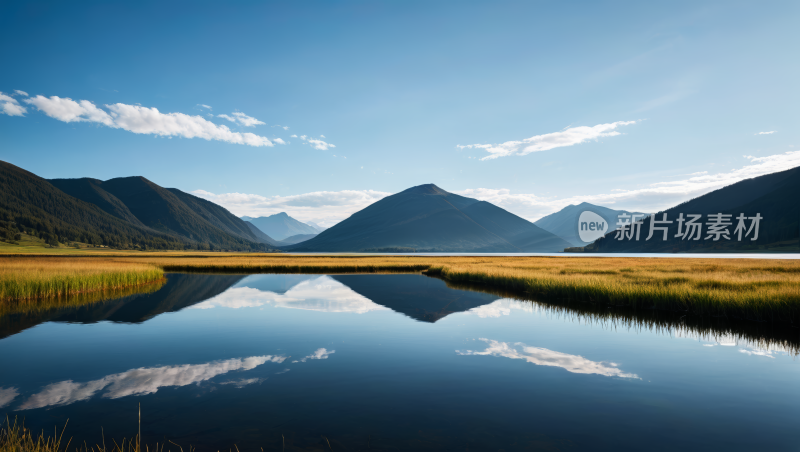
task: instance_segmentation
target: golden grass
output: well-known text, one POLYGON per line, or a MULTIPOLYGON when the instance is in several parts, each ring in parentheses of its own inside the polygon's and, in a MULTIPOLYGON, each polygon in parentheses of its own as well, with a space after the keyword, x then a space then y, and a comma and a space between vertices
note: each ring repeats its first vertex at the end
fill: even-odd
POLYGON ((23 258, 0 258, 0 301, 6 302, 11 301, 31 300, 41 298, 57 298, 84 293, 124 288, 156 281, 163 278, 163 271, 154 265, 128 262, 119 262, 98 258, 83 259, 23 258))
POLYGON ((527 295, 541 301, 566 300, 647 309, 685 311, 700 315, 729 316, 761 321, 800 321, 800 260, 591 257, 461 257, 322 255, 190 253, 132 253, 113 256, 0 258, 0 287, 6 287, 10 275, 20 275, 18 281, 31 280, 29 284, 13 283, 9 287, 30 287, 29 293, 43 296, 66 287, 82 290, 91 290, 104 284, 129 284, 160 278, 160 271, 252 273, 342 273, 421 272, 456 283, 478 284, 527 295), (56 280, 55 275, 74 269, 75 285, 67 283, 54 284, 55 289, 48 289, 48 282, 37 286, 35 282, 56 280), (78 275, 82 268, 87 277, 78 275))

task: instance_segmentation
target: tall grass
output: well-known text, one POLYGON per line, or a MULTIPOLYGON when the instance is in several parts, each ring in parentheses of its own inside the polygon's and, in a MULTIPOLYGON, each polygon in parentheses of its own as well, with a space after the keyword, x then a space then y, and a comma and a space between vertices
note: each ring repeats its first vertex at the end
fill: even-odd
POLYGON ((0 258, 0 300, 36 298, 139 284, 161 278, 163 271, 250 273, 364 273, 421 272, 457 283, 480 284, 534 297, 540 300, 569 300, 608 306, 688 312, 699 315, 740 318, 761 321, 800 323, 800 260, 730 259, 559 257, 467 257, 307 255, 203 254, 179 254, 78 257, 0 258))
POLYGON ((163 270, 155 266, 141 263, 117 262, 106 259, 12 258, 0 258, 0 301, 4 302, 48 298, 55 298, 90 292, 123 288, 152 282, 163 278, 163 270))

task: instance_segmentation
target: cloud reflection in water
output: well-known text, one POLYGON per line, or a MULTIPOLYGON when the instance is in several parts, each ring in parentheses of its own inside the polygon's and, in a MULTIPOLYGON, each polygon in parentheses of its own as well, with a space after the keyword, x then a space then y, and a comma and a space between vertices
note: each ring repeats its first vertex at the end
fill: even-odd
POLYGON ((219 295, 191 307, 195 309, 209 309, 217 307, 222 307, 235 309, 268 305, 285 308, 327 312, 340 312, 363 313, 380 310, 387 310, 388 308, 375 303, 328 276, 321 276, 312 280, 304 281, 296 285, 283 294, 246 287, 238 287, 230 289, 219 295))
POLYGON ((20 409, 32 409, 53 406, 67 405, 79 401, 87 400, 100 391, 106 389, 102 397, 114 399, 132 395, 141 395, 155 393, 160 387, 175 386, 183 386, 208 380, 222 374, 238 370, 250 370, 267 362, 282 363, 287 357, 267 355, 265 356, 255 356, 242 359, 232 359, 195 365, 183 365, 133 369, 122 373, 110 375, 103 378, 85 383, 78 383, 68 380, 48 385, 40 392, 31 396, 26 402, 21 405, 20 409))
POLYGON ((459 355, 485 355, 503 357, 514 359, 521 359, 534 364, 543 366, 560 367, 572 373, 589 374, 594 374, 612 377, 631 378, 639 378, 637 375, 623 372, 615 363, 609 363, 595 362, 579 356, 562 353, 542 348, 529 346, 521 342, 513 343, 503 342, 482 338, 479 339, 489 344, 485 351, 476 351, 468 350, 464 351, 456 350, 459 355))

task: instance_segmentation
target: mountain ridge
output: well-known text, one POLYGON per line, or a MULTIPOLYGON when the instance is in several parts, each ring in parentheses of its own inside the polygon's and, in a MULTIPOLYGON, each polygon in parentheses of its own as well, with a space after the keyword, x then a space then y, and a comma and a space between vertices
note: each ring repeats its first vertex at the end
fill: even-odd
POLYGON ((348 218, 307 241, 284 249, 291 251, 356 251, 388 249, 406 249, 420 251, 464 252, 560 252, 571 244, 529 222, 490 203, 447 192, 433 184, 423 184, 387 197, 355 213, 348 218))

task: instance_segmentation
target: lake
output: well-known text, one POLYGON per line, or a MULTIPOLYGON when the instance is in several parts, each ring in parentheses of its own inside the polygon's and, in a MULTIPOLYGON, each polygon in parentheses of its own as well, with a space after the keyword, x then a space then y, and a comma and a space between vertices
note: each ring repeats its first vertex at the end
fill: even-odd
POLYGON ((136 435, 139 405, 143 443, 172 441, 188 451, 189 444, 199 451, 246 450, 455 450, 797 450, 800 413, 800 363, 797 358, 798 330, 762 324, 691 318, 674 313, 617 311, 610 307, 539 303, 473 287, 450 287, 441 280, 416 274, 360 275, 239 275, 169 274, 167 283, 157 291, 84 306, 0 318, 0 416, 24 418, 28 428, 52 430, 67 423, 66 435, 76 444, 93 444, 136 435))

